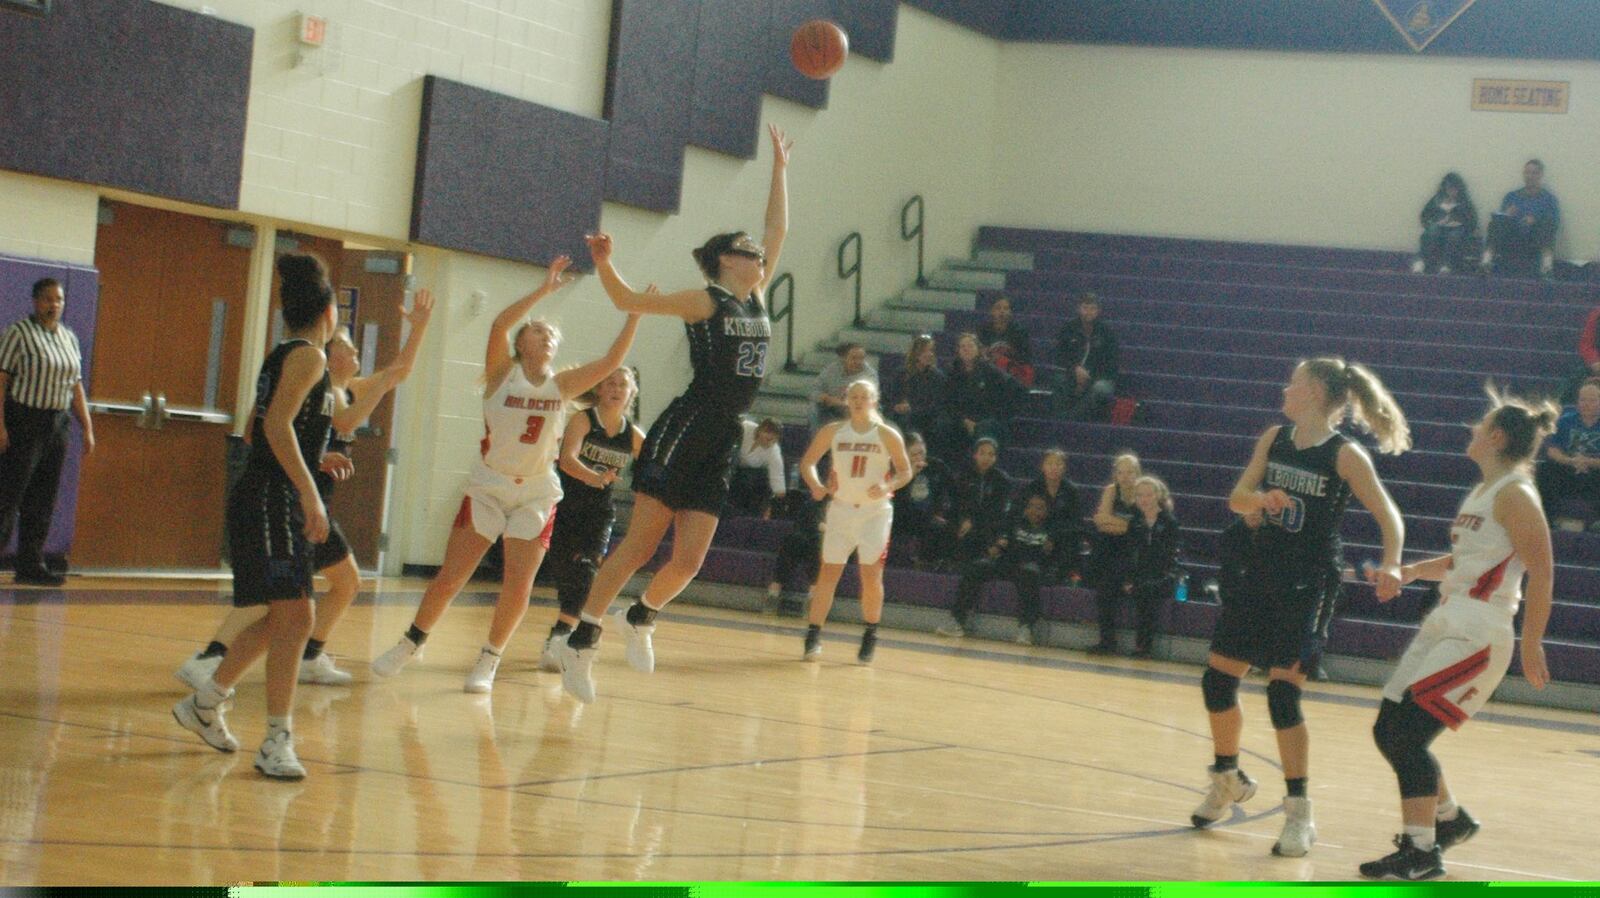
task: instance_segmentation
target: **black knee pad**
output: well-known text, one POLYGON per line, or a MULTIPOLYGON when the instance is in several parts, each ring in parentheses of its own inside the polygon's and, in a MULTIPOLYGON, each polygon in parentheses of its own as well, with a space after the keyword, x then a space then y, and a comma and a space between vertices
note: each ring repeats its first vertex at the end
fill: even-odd
POLYGON ((1428 748, 1444 726, 1409 700, 1404 703, 1385 702, 1374 726, 1374 737, 1379 749, 1396 773, 1402 798, 1407 799, 1437 794, 1440 772, 1438 762, 1428 748))
POLYGON ((1293 728, 1304 721, 1300 708, 1301 688, 1287 680, 1271 680, 1266 689, 1268 699, 1269 713, 1273 727, 1278 730, 1293 728))
POLYGON ((1241 679, 1209 666, 1202 675, 1201 683, 1206 709, 1211 713, 1221 713, 1229 710, 1237 705, 1237 695, 1241 679))
POLYGON ((560 610, 562 614, 575 617, 582 611, 599 566, 598 561, 591 556, 579 556, 568 561, 561 573, 557 588, 560 610))

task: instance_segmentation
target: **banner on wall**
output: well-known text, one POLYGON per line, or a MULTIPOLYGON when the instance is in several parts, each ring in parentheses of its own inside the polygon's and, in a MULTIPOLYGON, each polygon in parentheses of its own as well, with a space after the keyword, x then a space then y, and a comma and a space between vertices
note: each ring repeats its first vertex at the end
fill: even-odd
POLYGON ((1472 5, 1476 0, 1372 0, 1415 52, 1421 52, 1472 5))
POLYGON ((1493 79, 1473 79, 1471 108, 1475 111, 1524 112, 1563 114, 1567 113, 1570 82, 1493 79))

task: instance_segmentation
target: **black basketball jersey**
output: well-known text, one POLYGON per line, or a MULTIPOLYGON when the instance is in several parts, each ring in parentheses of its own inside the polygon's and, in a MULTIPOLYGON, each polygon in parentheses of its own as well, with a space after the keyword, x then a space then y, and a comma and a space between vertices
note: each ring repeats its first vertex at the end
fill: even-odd
MULTIPOLYGON (((585 411, 589 426, 578 452, 578 457, 587 467, 602 471, 623 471, 633 458, 633 433, 630 421, 624 416, 620 431, 614 435, 607 434, 596 410, 592 408, 585 411)), ((563 494, 558 513, 558 526, 574 514, 588 517, 592 512, 596 518, 610 519, 612 484, 597 489, 573 477, 558 468, 563 494)))
MULTIPOLYGON (((336 453, 349 456, 356 436, 354 432, 342 432, 331 428, 326 448, 326 453, 336 453)), ((314 481, 322 498, 326 500, 330 498, 336 483, 331 476, 311 466, 314 481)), ((354 402, 353 392, 347 388, 344 390, 346 405, 354 402)))
MULTIPOLYGON (((308 341, 295 339, 282 342, 272 351, 264 362, 257 382, 255 407, 251 432, 251 449, 248 466, 256 471, 287 477, 272 449, 265 431, 265 418, 282 375, 283 364, 289 353, 301 346, 311 345, 308 341)), ((293 427, 303 460, 310 470, 316 471, 321 456, 328 443, 332 419, 334 400, 329 377, 325 370, 322 377, 310 390, 293 420, 293 427)))
POLYGON ((749 410, 766 371, 771 325, 764 306, 753 296, 740 300, 718 285, 711 285, 707 290, 716 307, 712 316, 703 321, 685 324, 690 344, 692 379, 685 396, 705 404, 707 409, 730 418, 749 410))
POLYGON ((1348 484, 1337 472, 1338 455, 1349 438, 1336 431, 1321 443, 1302 449, 1294 445, 1294 425, 1283 425, 1269 446, 1266 469, 1261 486, 1262 490, 1281 489, 1291 497, 1291 505, 1279 514, 1268 515, 1262 533, 1263 556, 1268 559, 1286 557, 1306 564, 1336 560, 1341 551, 1339 529, 1351 492, 1348 484))

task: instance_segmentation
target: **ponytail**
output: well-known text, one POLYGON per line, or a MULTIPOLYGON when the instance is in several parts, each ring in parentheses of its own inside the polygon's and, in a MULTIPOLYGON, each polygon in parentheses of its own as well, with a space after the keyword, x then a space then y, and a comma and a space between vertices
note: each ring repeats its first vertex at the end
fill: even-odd
POLYGON ((1501 453, 1502 457, 1513 464, 1525 464, 1533 458, 1544 439, 1554 432, 1560 409, 1549 399, 1533 400, 1515 397, 1498 389, 1490 380, 1484 386, 1491 403, 1491 410, 1487 417, 1489 425, 1505 434, 1508 441, 1501 453))
POLYGON ((1365 366, 1332 357, 1322 357, 1301 362, 1301 367, 1322 384, 1331 412, 1342 412, 1347 408, 1352 422, 1377 437, 1379 452, 1398 455, 1411 448, 1412 443, 1409 426, 1399 405, 1378 377, 1365 366))

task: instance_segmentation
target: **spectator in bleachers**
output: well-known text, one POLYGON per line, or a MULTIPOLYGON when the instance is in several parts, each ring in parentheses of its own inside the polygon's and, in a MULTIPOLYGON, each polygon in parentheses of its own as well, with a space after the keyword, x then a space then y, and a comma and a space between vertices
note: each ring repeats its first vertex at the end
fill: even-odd
POLYGON ((1079 298, 1078 317, 1064 325, 1057 336, 1057 364, 1065 370, 1062 379, 1056 384, 1055 405, 1057 413, 1079 420, 1101 417, 1115 394, 1119 360, 1118 344, 1112 330, 1100 319, 1101 308, 1097 295, 1087 292, 1079 298))
POLYGON ((1437 189, 1419 215, 1423 230, 1420 241, 1420 254, 1412 264, 1412 271, 1419 274, 1428 271, 1446 275, 1456 268, 1466 269, 1478 252, 1479 226, 1477 212, 1463 179, 1457 172, 1450 172, 1445 175, 1437 189))
POLYGON ((980 345, 975 333, 965 332, 958 336, 955 356, 947 373, 946 411, 955 424, 954 432, 955 445, 934 447, 952 459, 980 438, 997 439, 1008 414, 1007 401, 1009 388, 1006 377, 982 357, 980 345))
POLYGON ((1116 611, 1121 602, 1120 589, 1125 580, 1130 557, 1128 533, 1137 509, 1135 498, 1135 485, 1143 473, 1139 458, 1131 452, 1123 452, 1113 460, 1113 479, 1103 489, 1098 507, 1092 518, 1094 530, 1087 582, 1095 591, 1099 611, 1100 641, 1089 650, 1093 654, 1110 654, 1116 651, 1115 627, 1116 611))
POLYGON ((821 534, 820 530, 827 502, 815 502, 804 488, 788 491, 781 507, 792 526, 784 536, 774 557, 774 564, 768 587, 768 613, 776 612, 786 616, 799 616, 804 608, 804 596, 815 580, 820 559, 821 534))
POLYGON ((981 555, 1006 525, 1013 482, 998 466, 998 443, 990 437, 980 437, 972 450, 972 464, 958 482, 957 493, 956 560, 966 561, 981 555))
POLYGON ((1536 478, 1543 505, 1555 526, 1561 529, 1581 529, 1586 525, 1593 532, 1600 532, 1600 377, 1586 381, 1579 389, 1575 408, 1565 410, 1558 420, 1555 433, 1548 441, 1545 458, 1538 465, 1536 478), (1570 508, 1575 503, 1587 505, 1586 512, 1570 508), (1576 518, 1575 514, 1584 514, 1584 519, 1576 518))
POLYGON ((1560 223, 1559 201, 1542 185, 1545 167, 1539 159, 1531 159, 1525 165, 1523 171, 1524 187, 1506 193, 1499 209, 1492 213, 1488 227, 1487 244, 1480 263, 1484 273, 1505 269, 1506 262, 1521 270, 1536 270, 1540 277, 1550 278, 1553 268, 1553 242, 1560 223))
POLYGON ((782 433, 781 426, 771 418, 764 419, 759 424, 747 418, 741 420, 743 432, 738 461, 731 485, 728 514, 757 515, 765 518, 771 516, 772 502, 782 502, 786 494, 785 465, 779 443, 782 433))
POLYGON ((902 370, 891 386, 886 403, 890 410, 890 419, 905 432, 920 432, 937 441, 938 434, 948 431, 951 425, 946 414, 945 400, 948 390, 947 377, 937 364, 935 340, 931 335, 922 334, 913 338, 902 370))
POLYGON ((1581 360, 1581 365, 1569 380, 1562 392, 1561 399, 1562 404, 1567 405, 1573 404, 1576 400, 1579 387, 1586 381, 1592 378, 1600 378, 1600 305, 1597 305, 1587 316, 1578 341, 1578 350, 1581 360))
POLYGON ((846 417, 848 413, 845 402, 846 389, 851 382, 864 379, 870 381, 875 387, 879 386, 878 372, 868 363, 866 351, 860 344, 847 342, 839 345, 836 350, 837 359, 828 363, 817 375, 811 395, 812 405, 810 426, 813 433, 824 424, 846 417))
POLYGON ((947 466, 938 459, 929 457, 925 440, 920 433, 912 432, 905 438, 914 479, 908 485, 895 493, 889 563, 894 566, 914 565, 920 568, 942 569, 952 556, 955 544, 955 484, 947 466))
POLYGON ((1024 509, 1026 500, 1036 496, 1044 499, 1048 513, 1048 526, 1051 533, 1053 549, 1046 560, 1044 571, 1046 582, 1061 582, 1081 573, 1079 548, 1082 541, 1082 525, 1078 487, 1067 477, 1068 459, 1066 451, 1058 446, 1047 449, 1040 463, 1040 475, 1022 487, 1013 503, 1013 508, 1024 509))
POLYGON ((1150 658, 1163 606, 1171 600, 1182 573, 1178 560, 1181 538, 1180 525, 1174 515, 1173 503, 1167 485, 1158 478, 1146 475, 1139 478, 1135 487, 1136 513, 1131 522, 1127 536, 1131 557, 1121 591, 1124 599, 1133 603, 1136 617, 1136 641, 1132 657, 1150 658))
POLYGON ((998 343, 1005 343, 1009 348, 1009 357, 1012 361, 1032 365, 1031 336, 1022 326, 1013 319, 1012 306, 1008 298, 1002 296, 996 298, 989 308, 989 319, 979 329, 976 335, 980 343, 986 350, 998 343))
POLYGON ((1018 627, 1013 641, 1022 645, 1033 645, 1035 641, 1034 629, 1038 622, 1041 610, 1040 591, 1045 566, 1054 546, 1048 521, 1049 513, 1045 497, 1035 495, 1027 498, 1020 514, 1005 528, 998 533, 983 554, 963 565, 952 615, 954 622, 936 630, 940 635, 962 637, 969 633, 984 583, 998 579, 1010 580, 1014 585, 1018 603, 1018 627))

